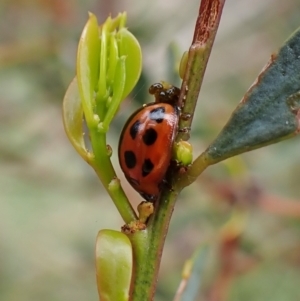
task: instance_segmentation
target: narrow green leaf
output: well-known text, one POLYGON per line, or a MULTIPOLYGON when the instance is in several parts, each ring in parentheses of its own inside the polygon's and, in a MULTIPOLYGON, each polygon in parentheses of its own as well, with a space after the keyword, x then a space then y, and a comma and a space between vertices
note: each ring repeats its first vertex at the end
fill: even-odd
POLYGON ((101 50, 99 59, 100 61, 99 81, 98 84, 98 96, 100 100, 102 100, 106 98, 107 94, 107 78, 106 80, 107 72, 108 51, 108 38, 111 19, 109 16, 103 25, 102 24, 101 31, 101 50))
POLYGON ((298 134, 300 130, 300 30, 298 30, 277 53, 272 55, 270 60, 233 113, 230 119, 217 138, 208 148, 205 153, 215 163, 235 155, 286 139, 294 136, 298 134))
POLYGON ((98 291, 99 295, 101 301, 127 301, 129 298, 129 292, 132 273, 132 247, 129 238, 123 233, 117 231, 104 229, 104 230, 99 231, 96 243, 96 267, 98 291))
POLYGON ((118 59, 118 47, 117 43, 116 36, 115 32, 114 32, 110 34, 109 43, 109 60, 108 64, 107 81, 109 86, 112 86, 114 81, 115 71, 118 59))
POLYGON ((107 132, 109 128, 109 125, 117 112, 121 102, 122 98, 122 94, 124 90, 125 82, 125 72, 126 58, 123 56, 118 59, 115 72, 115 79, 113 87, 113 96, 112 96, 103 122, 99 124, 99 130, 105 132, 107 132))
POLYGON ((95 16, 90 12, 89 19, 85 26, 81 36, 78 48, 77 59, 77 76, 79 91, 86 120, 88 125, 92 125, 94 123, 93 116, 93 106, 94 92, 96 88, 98 80, 99 70, 99 54, 100 50, 99 33, 97 20, 95 16))

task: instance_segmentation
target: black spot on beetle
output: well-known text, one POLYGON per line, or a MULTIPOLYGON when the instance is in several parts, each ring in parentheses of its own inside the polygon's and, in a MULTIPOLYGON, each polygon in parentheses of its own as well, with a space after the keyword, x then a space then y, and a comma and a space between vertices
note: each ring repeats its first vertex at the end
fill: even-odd
POLYGON ((157 199, 157 195, 145 194, 147 193, 140 192, 140 194, 145 200, 146 198, 146 201, 154 203, 152 202, 155 202, 157 199))
POLYGON ((154 144, 157 139, 157 135, 158 137, 156 130, 152 128, 150 128, 146 130, 142 138, 144 143, 148 146, 152 145, 153 144, 154 144))
POLYGON ((165 108, 163 107, 158 107, 158 108, 151 110, 149 114, 149 118, 152 120, 156 121, 157 123, 161 123, 164 119, 165 112, 165 108))
POLYGON ((135 121, 133 125, 130 128, 130 135, 133 140, 137 137, 136 136, 138 133, 140 125, 140 121, 138 120, 136 121, 135 121))
POLYGON ((139 181, 133 178, 129 177, 127 177, 127 179, 132 186, 134 187, 138 187, 140 185, 139 181))
POLYGON ((154 166, 154 165, 151 161, 150 159, 145 159, 143 164, 142 167, 142 176, 145 177, 153 170, 154 166))
POLYGON ((136 157, 133 151, 125 151, 124 154, 125 163, 127 167, 127 168, 131 169, 135 167, 137 162, 136 157))

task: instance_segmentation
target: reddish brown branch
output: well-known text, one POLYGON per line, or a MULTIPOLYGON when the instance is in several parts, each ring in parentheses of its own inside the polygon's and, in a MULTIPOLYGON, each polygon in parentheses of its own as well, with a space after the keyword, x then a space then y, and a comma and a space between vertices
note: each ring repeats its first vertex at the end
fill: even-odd
POLYGON ((194 35, 193 40, 193 44, 196 43, 205 44, 208 40, 211 35, 211 33, 218 25, 225 0, 212 1, 210 0, 202 0, 199 10, 199 14, 196 23, 194 35))
POLYGON ((196 22, 193 40, 189 50, 188 58, 185 72, 182 84, 179 102, 179 106, 182 107, 182 117, 179 123, 179 133, 176 139, 176 141, 189 139, 189 130, 191 126, 196 105, 199 93, 208 61, 220 21, 225 0, 202 0, 200 5, 199 12, 196 22))

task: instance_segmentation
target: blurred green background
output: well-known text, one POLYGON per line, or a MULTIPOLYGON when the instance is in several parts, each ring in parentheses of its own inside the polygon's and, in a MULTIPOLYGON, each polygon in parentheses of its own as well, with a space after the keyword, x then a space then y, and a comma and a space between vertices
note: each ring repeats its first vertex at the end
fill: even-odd
MULTIPOLYGON (((96 14, 100 23, 110 14, 114 15, 125 9, 128 13, 128 27, 139 39, 143 51, 144 65, 141 82, 120 111, 111 130, 109 141, 115 151, 122 126, 131 112, 142 103, 151 99, 146 94, 149 84, 162 80, 175 83, 170 65, 170 46, 175 44, 179 53, 189 48, 199 4, 196 0, 187 1, 95 0, 1 0, 0 5, 0 129, 0 300, 18 301, 49 300, 97 300, 94 265, 94 247, 97 230, 105 228, 120 229, 122 221, 91 168, 77 155, 68 141, 62 125, 61 114, 62 100, 68 85, 74 76, 77 43, 89 11, 96 14)), ((300 182, 299 137, 291 140, 246 154, 209 168, 197 182, 183 191, 175 210, 165 248, 161 267, 157 300, 171 300, 180 282, 183 263, 198 245, 210 239, 216 263, 220 258, 218 242, 213 239, 235 209, 248 212, 246 227, 236 249, 236 258, 246 257, 252 262, 251 267, 235 271, 222 296, 214 299, 212 291, 219 286, 213 281, 219 277, 203 276, 207 283, 197 300, 281 300, 285 301, 300 300, 300 224, 299 220, 300 182)), ((227 0, 201 93, 193 126, 192 139, 196 155, 200 153, 218 133, 243 95, 254 80, 271 55, 300 24, 300 6, 298 0, 238 0, 227 0)), ((113 159, 124 187, 135 205, 141 201, 140 196, 129 187, 121 174, 115 153, 113 159)))

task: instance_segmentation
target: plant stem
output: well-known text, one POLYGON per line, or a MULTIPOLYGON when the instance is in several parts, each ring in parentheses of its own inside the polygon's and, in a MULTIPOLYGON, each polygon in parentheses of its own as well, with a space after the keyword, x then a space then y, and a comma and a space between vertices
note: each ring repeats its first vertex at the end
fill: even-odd
POLYGON ((204 75, 219 24, 222 13, 222 10, 226 0, 202 0, 200 6, 195 28, 193 40, 189 50, 187 64, 181 88, 181 92, 179 100, 179 104, 182 108, 182 112, 179 124, 179 133, 176 138, 176 141, 185 140, 189 140, 189 130, 192 123, 193 117, 204 75))
POLYGON ((147 230, 138 232, 134 234, 130 237, 133 246, 134 254, 134 273, 132 287, 131 301, 149 300, 153 300, 156 288, 158 274, 164 243, 168 230, 169 224, 174 208, 175 202, 178 194, 173 191, 161 196, 159 207, 151 217, 147 230))
MULTIPOLYGON (((158 273, 165 240, 168 230, 169 224, 174 208, 178 193, 184 185, 177 185, 176 182, 172 190, 166 188, 162 193, 159 202, 155 205, 156 209, 150 219, 146 230, 129 235, 133 246, 134 256, 134 272, 132 280, 130 301, 149 301, 153 300, 156 288, 158 273)), ((189 128, 192 122, 192 118, 206 67, 211 50, 220 20, 223 7, 225 0, 202 0, 195 28, 195 32, 192 44, 190 48, 188 60, 184 78, 181 89, 180 102, 185 105, 182 108, 182 114, 189 114, 191 118, 181 118, 179 125, 179 129, 189 128)), ((210 164, 204 159, 196 170, 192 169, 194 179, 210 164)), ((189 139, 187 134, 182 132, 176 137, 177 141, 189 139)), ((177 174, 172 177, 180 179, 177 174)), ((189 176, 186 173, 183 177, 189 176)))
POLYGON ((188 172, 179 177, 176 182, 176 187, 179 187, 179 189, 182 189, 187 186, 193 183, 204 170, 210 165, 215 163, 205 152, 196 158, 196 159, 188 170, 188 172))
POLYGON ((112 193, 108 188, 110 183, 116 176, 109 155, 103 152, 104 149, 106 149, 106 134, 101 134, 95 129, 90 132, 92 145, 95 154, 99 154, 102 156, 95 156, 94 161, 89 163, 94 169, 106 190, 107 190, 125 223, 129 223, 137 219, 135 212, 133 208, 127 198, 121 186, 119 188, 117 193, 112 193))
MULTIPOLYGON (((189 130, 191 126, 193 118, 193 113, 197 103, 199 93, 208 61, 220 21, 224 5, 226 0, 202 0, 199 11, 199 14, 196 23, 194 35, 191 47, 190 46, 187 64, 181 90, 180 100, 184 105, 181 116, 189 116, 189 118, 181 118, 179 124, 179 133, 176 138, 176 141, 185 140, 189 140, 189 130)), ((202 154, 196 158, 196 159, 188 170, 183 176, 179 175, 175 185, 181 188, 181 189, 193 183, 204 170, 210 165, 214 163, 207 155, 202 154)))

